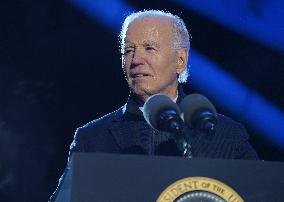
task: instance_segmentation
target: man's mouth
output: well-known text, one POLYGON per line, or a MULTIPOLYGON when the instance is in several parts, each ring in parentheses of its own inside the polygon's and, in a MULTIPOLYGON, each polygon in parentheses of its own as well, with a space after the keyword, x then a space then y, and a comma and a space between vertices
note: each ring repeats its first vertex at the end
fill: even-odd
POLYGON ((152 75, 142 73, 138 73, 136 74, 132 74, 131 77, 134 78, 139 78, 151 76, 152 75))

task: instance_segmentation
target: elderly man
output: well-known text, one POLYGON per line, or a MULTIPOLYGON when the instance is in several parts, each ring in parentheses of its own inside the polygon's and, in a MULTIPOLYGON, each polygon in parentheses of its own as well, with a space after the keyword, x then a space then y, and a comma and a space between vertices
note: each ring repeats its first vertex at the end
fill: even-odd
MULTIPOLYGON (((152 155, 158 154, 165 155, 179 155, 175 149, 173 144, 166 144, 172 142, 172 135, 166 132, 159 132, 149 126, 144 119, 141 109, 148 97, 157 93, 163 93, 178 103, 185 97, 182 87, 179 83, 185 82, 187 78, 187 66, 190 43, 188 31, 182 19, 177 16, 162 11, 150 10, 131 14, 125 20, 120 34, 122 59, 122 65, 128 85, 130 89, 130 95, 127 104, 115 111, 89 123, 84 126, 77 129, 74 140, 71 146, 70 153, 75 151, 86 152, 121 153, 136 153, 152 155)), ((218 115, 218 122, 215 135, 209 137, 197 131, 188 131, 193 157, 220 158, 245 159, 257 159, 257 155, 248 142, 248 137, 244 129, 241 125, 222 115, 218 115)))
MULTIPOLYGON (((74 140, 70 148, 70 154, 77 151, 84 152, 121 153, 125 153, 155 155, 181 155, 176 148, 171 133, 156 131, 147 124, 142 114, 142 107, 147 98, 156 93, 163 93, 179 104, 181 100, 185 97, 185 93, 179 83, 185 82, 187 78, 187 66, 190 43, 188 31, 182 19, 177 16, 162 11, 150 10, 131 14, 125 20, 120 34, 122 59, 122 65, 128 85, 130 89, 130 95, 126 104, 117 110, 89 123, 84 126, 77 129, 74 140)), ((209 136, 197 131, 188 129, 189 142, 192 149, 192 157, 217 158, 248 159, 257 159, 257 155, 253 148, 248 144, 248 137, 243 127, 229 118, 221 115, 217 116, 218 122, 215 134, 209 136)))

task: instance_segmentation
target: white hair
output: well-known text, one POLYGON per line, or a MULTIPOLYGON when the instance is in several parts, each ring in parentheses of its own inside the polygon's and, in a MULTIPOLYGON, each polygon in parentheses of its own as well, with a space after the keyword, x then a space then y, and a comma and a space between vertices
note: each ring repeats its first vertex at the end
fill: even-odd
MULTIPOLYGON (((190 47, 190 35, 188 31, 184 22, 179 16, 171 14, 170 12, 167 12, 159 10, 142 10, 144 11, 135 12, 127 16, 122 26, 122 28, 119 35, 120 44, 120 48, 122 55, 124 52, 124 40, 126 36, 127 29, 130 23, 139 18, 144 17, 153 17, 158 16, 167 17, 172 20, 173 30, 173 35, 174 33, 172 48, 175 50, 179 50, 183 48, 187 48, 189 51, 190 47)), ((187 66, 184 71, 179 74, 178 80, 181 84, 186 82, 189 75, 188 72, 189 66, 187 66)))

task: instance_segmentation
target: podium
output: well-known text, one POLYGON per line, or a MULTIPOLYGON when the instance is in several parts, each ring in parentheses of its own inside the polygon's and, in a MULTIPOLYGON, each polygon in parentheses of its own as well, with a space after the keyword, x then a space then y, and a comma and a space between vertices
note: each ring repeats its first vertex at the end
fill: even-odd
MULTIPOLYGON (((245 202, 284 202, 284 163, 280 162, 272 162, 241 160, 203 159, 194 158, 188 159, 181 157, 152 156, 136 155, 101 154, 93 153, 74 153, 71 157, 69 164, 55 201, 58 202, 145 202, 154 202, 167 187, 179 180, 191 177, 204 177, 217 180, 227 185, 240 195, 245 202)), ((233 199, 228 202, 238 202, 233 199)))

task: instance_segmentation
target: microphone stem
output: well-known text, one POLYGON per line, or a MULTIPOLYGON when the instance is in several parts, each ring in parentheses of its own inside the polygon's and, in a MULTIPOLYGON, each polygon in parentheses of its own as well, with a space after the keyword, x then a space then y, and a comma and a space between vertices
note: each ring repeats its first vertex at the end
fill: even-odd
POLYGON ((176 130, 175 133, 176 141, 179 149, 182 155, 187 158, 192 158, 191 146, 187 140, 186 139, 184 133, 183 135, 183 131, 182 129, 184 128, 179 128, 179 130, 176 130))

